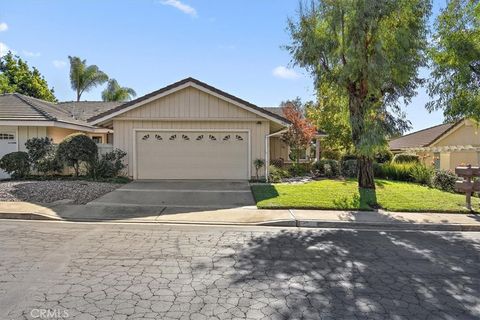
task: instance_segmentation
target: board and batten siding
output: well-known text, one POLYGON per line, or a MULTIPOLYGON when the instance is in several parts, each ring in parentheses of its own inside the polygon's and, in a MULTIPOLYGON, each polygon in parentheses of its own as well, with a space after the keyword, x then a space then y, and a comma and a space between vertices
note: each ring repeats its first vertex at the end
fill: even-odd
POLYGON ((193 87, 189 87, 146 103, 113 118, 114 142, 114 147, 125 151, 127 155, 128 176, 134 177, 133 160, 135 156, 134 143, 134 129, 144 129, 197 130, 248 130, 250 134, 250 140, 251 174, 256 173, 252 161, 258 158, 265 159, 265 136, 271 132, 271 125, 270 121, 255 113, 251 112, 220 98, 193 87))
POLYGON ((41 126, 19 126, 18 129, 18 150, 21 151, 27 151, 25 145, 26 141, 32 138, 38 137, 41 138, 43 137, 47 137, 47 127, 41 126))

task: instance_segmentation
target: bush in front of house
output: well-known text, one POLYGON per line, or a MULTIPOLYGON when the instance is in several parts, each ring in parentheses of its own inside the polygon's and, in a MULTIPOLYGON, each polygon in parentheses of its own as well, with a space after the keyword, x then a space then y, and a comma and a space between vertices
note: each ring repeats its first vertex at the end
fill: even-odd
POLYGON ((393 158, 393 162, 398 164, 405 163, 419 163, 420 161, 420 160, 419 156, 415 154, 405 153, 398 153, 400 154, 396 154, 393 158))
POLYGON ((64 140, 60 143, 58 147, 57 152, 59 159, 63 161, 67 165, 74 168, 76 177, 80 176, 79 175, 80 165, 83 161, 88 165, 90 165, 96 161, 98 157, 98 148, 94 141, 86 135, 82 133, 74 133, 64 138, 64 140))
POLYGON ((387 163, 391 162, 394 156, 392 152, 389 150, 385 150, 378 152, 375 156, 375 162, 380 163, 387 163))
POLYGON ((418 163, 397 163, 393 162, 391 163, 386 163, 382 164, 374 163, 374 176, 377 178, 400 181, 412 182, 413 178, 411 174, 412 168, 418 163))
POLYGON ((342 155, 340 151, 336 150, 326 149, 325 150, 321 150, 321 158, 324 159, 340 160, 341 160, 342 155))
POLYGON ((288 171, 282 168, 277 167, 273 165, 270 165, 269 168, 269 181, 275 183, 281 182, 283 180, 282 179, 290 177, 290 175, 288 171))
POLYGON ((338 161, 337 160, 329 159, 320 159, 319 161, 315 162, 313 166, 314 170, 318 172, 318 175, 323 176, 329 178, 335 178, 339 176, 340 174, 340 166, 338 161))
POLYGON ((350 159, 350 160, 346 160, 341 162, 341 170, 342 176, 349 178, 356 178, 358 175, 357 159, 350 159))
POLYGON ((290 176, 291 177, 302 177, 310 174, 312 169, 312 165, 309 163, 293 163, 287 167, 288 172, 290 176))
POLYGON ((117 177, 126 166, 123 162, 123 159, 126 157, 127 153, 119 149, 115 149, 101 156, 99 160, 98 156, 94 161, 88 163, 87 167, 89 176, 95 179, 100 179, 113 178, 117 177))
POLYGON ((417 164, 410 169, 411 175, 413 182, 423 185, 428 186, 432 186, 432 180, 435 172, 434 168, 426 166, 422 164, 417 164))
POLYGON ((4 155, 0 160, 0 168, 9 174, 14 178, 24 178, 29 174, 30 170, 30 163, 28 153, 20 151, 14 152, 4 155))
POLYGON ((61 161, 57 158, 56 153, 56 149, 51 138, 46 137, 42 138, 32 138, 26 141, 25 145, 29 156, 30 161, 33 167, 36 171, 45 175, 49 173, 57 173, 63 171, 63 165, 61 161))
POLYGON ((432 181, 433 188, 434 187, 441 190, 449 192, 454 192, 455 190, 455 182, 457 181, 457 177, 453 172, 445 170, 438 170, 434 173, 432 181))

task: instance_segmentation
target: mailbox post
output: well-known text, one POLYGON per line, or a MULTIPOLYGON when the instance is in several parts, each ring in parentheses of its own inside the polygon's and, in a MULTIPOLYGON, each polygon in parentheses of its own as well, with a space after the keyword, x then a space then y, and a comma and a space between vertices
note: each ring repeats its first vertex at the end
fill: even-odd
POLYGON ((455 187, 456 191, 460 192, 464 192, 466 195, 466 206, 468 210, 472 210, 471 201, 471 197, 474 192, 480 192, 480 180, 474 181, 472 180, 476 177, 480 177, 480 167, 473 167, 469 165, 465 167, 456 167, 455 171, 456 175, 464 179, 456 182, 455 187))

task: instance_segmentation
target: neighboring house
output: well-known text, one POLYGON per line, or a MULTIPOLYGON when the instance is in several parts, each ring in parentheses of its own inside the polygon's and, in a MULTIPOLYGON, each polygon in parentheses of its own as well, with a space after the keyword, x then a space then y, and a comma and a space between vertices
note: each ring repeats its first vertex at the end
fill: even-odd
POLYGON ((478 124, 468 119, 464 119, 453 123, 442 124, 416 132, 394 139, 389 142, 390 150, 394 153, 399 153, 404 152, 417 154, 425 164, 432 165, 439 169, 449 170, 453 170, 460 165, 479 165, 480 161, 480 136, 478 124))
MULTIPOLYGON (((0 157, 8 153, 16 151, 26 151, 25 142, 29 139, 35 137, 48 137, 52 138, 54 143, 58 143, 66 136, 72 133, 79 132, 83 132, 87 134, 98 143, 107 143, 112 130, 88 124, 83 117, 75 117, 70 113, 71 105, 67 103, 65 107, 60 104, 56 104, 22 95, 22 94, 13 93, 0 95, 0 157)), ((0 170, 0 178, 8 177, 7 174, 0 170)), ((84 108, 83 103, 77 103, 77 110, 84 108)))
MULTIPOLYGON (((25 140, 34 137, 50 137, 57 143, 70 133, 80 131, 86 133, 99 143, 108 143, 127 152, 126 162, 129 176, 135 179, 249 179, 256 173, 252 161, 257 158, 265 159, 269 164, 269 159, 279 158, 288 159, 288 147, 278 138, 289 126, 288 120, 278 113, 262 108, 192 78, 187 78, 139 98, 122 104, 99 102, 71 102, 54 104, 16 94, 0 95, 0 125, 3 130, 0 134, 6 141, 0 145, 1 155, 18 150, 25 150, 25 140)), ((268 175, 268 164, 265 170, 268 175)))

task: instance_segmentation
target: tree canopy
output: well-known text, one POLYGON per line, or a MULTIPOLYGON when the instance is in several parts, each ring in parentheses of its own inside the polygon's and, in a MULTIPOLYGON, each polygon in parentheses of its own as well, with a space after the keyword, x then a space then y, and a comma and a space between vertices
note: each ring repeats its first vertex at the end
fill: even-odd
POLYGON ((102 93, 102 100, 105 101, 128 101, 135 97, 136 96, 136 92, 131 88, 125 87, 121 87, 115 79, 110 79, 108 82, 107 87, 102 93))
MULTIPOLYGON (((346 100, 352 140, 359 164, 359 172, 358 176, 360 189, 375 189, 373 173, 373 158, 376 152, 385 146, 387 137, 393 132, 405 130, 408 124, 399 104, 400 97, 407 102, 415 95, 415 88, 423 83, 418 74, 418 68, 426 64, 425 51, 427 44, 427 22, 431 7, 430 0, 365 0, 361 1, 339 0, 311 0, 309 4, 300 6, 298 17, 289 20, 289 29, 292 41, 287 47, 293 58, 295 64, 307 69, 314 77, 320 100, 326 95, 330 100, 332 96, 346 100), (328 90, 329 85, 335 90, 328 90)), ((345 111, 339 108, 338 113, 345 111)))
POLYGON ((446 7, 436 19, 434 36, 430 55, 432 62, 432 75, 429 85, 429 93, 433 100, 426 105, 429 110, 443 109, 445 116, 449 120, 467 117, 480 121, 480 0, 451 0, 446 7))
POLYGON ((80 102, 81 96, 84 92, 87 92, 93 88, 106 82, 107 82, 109 77, 95 65, 87 65, 87 61, 83 60, 78 57, 69 56, 70 66, 70 77, 71 85, 72 89, 76 91, 76 100, 80 102))
POLYGON ((54 94, 54 89, 49 87, 47 82, 43 76, 40 73, 38 69, 34 67, 30 68, 27 63, 19 57, 14 55, 9 51, 6 55, 0 58, 0 93, 11 93, 15 92, 36 98, 52 102, 57 100, 54 94))

